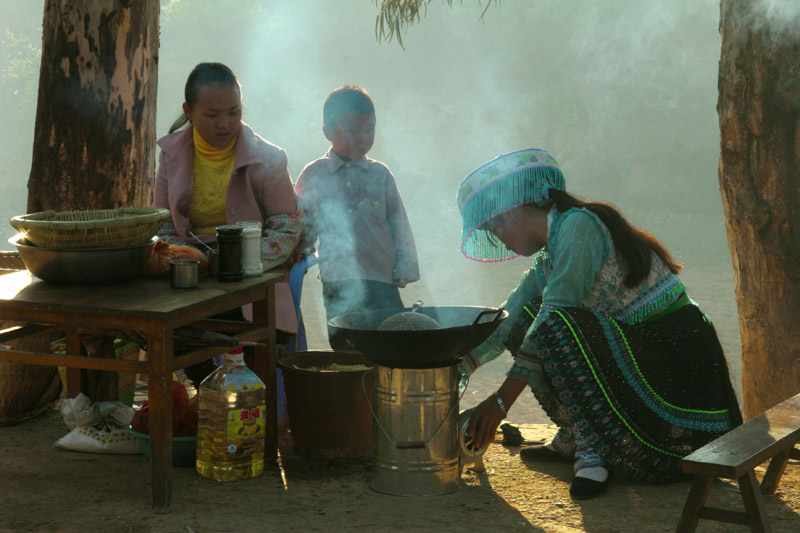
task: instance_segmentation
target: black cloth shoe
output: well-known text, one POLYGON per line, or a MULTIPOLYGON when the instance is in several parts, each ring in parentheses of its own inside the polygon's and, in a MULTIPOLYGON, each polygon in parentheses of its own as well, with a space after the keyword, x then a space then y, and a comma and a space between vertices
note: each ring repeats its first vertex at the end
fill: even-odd
POLYGON ((565 456, 558 452, 550 449, 544 444, 539 444, 525 447, 520 450, 520 458, 533 461, 546 462, 572 461, 573 457, 569 456, 565 456))
POLYGON ((608 476, 605 481, 601 482, 582 477, 574 477, 570 484, 569 491, 570 494, 573 499, 589 499, 600 495, 606 492, 613 476, 613 472, 609 470, 608 476))

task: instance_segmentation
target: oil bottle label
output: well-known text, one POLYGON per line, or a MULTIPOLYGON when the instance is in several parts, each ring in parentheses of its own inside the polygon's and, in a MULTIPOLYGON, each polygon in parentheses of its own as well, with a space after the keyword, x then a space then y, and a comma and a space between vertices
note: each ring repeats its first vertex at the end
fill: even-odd
POLYGON ((256 375, 251 370, 244 366, 229 368, 225 378, 224 389, 229 392, 246 392, 263 389, 264 385, 256 375))
POLYGON ((265 435, 265 404, 249 408, 228 411, 227 436, 227 451, 229 455, 248 455, 263 452, 265 435))

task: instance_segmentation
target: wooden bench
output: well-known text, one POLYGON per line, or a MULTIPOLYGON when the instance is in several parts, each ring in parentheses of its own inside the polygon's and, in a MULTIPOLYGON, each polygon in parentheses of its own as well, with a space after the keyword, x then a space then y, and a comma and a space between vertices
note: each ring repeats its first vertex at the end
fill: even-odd
POLYGON ((700 519, 711 520, 750 526, 752 531, 771 531, 762 495, 775 493, 789 459, 800 459, 800 450, 795 449, 795 445, 800 439, 800 393, 757 416, 685 457, 682 461, 682 471, 695 476, 676 531, 681 532, 693 532, 700 519), (714 478, 736 479, 738 483, 746 512, 716 508, 705 505, 714 478), (753 469, 771 459, 760 486, 753 469))

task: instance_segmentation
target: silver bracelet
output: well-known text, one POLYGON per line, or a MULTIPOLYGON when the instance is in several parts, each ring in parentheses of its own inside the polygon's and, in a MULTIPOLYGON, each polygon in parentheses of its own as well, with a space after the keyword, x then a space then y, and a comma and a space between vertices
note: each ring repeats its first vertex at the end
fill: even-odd
POLYGON ((507 414, 507 411, 502 398, 499 392, 495 391, 493 394, 495 398, 504 418, 507 414))

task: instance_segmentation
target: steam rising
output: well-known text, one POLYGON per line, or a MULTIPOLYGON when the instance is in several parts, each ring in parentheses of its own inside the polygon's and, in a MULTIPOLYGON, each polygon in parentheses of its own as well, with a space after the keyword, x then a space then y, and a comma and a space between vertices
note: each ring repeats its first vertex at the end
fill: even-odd
MULTIPOLYGON (((683 276, 691 294, 714 319, 729 357, 738 358, 738 329, 731 268, 717 179, 719 136, 716 108, 719 53, 719 0, 638 1, 634 0, 505 2, 479 19, 483 9, 477 0, 449 8, 443 3, 431 3, 426 19, 404 35, 405 52, 395 43, 376 43, 374 31, 376 9, 373 2, 162 0, 157 131, 161 136, 180 112, 186 75, 200 61, 221 61, 233 68, 242 83, 246 122, 264 137, 288 151, 291 176, 295 179, 305 164, 324 154, 329 145, 322 133, 322 105, 330 90, 349 82, 363 85, 374 97, 377 120, 376 142, 369 156, 387 163, 395 175, 416 235, 423 280, 402 291, 405 303, 421 299, 429 305, 499 305, 527 265, 526 258, 491 266, 465 260, 458 250, 461 228, 455 200, 456 185, 472 169, 501 153, 531 146, 549 150, 564 169, 568 191, 612 202, 663 241, 686 267, 683 276)), ((0 81, 6 112, 1 143, 4 163, 0 207, 6 218, 24 212, 32 140, 43 1, 2 0, 4 52, 0 58, 0 81)), ((324 330, 321 290, 312 269, 304 288, 304 315, 310 332, 324 330)), ((799 28, 800 2, 762 1, 764 16, 783 31, 799 28)), ((14 233, 8 225, 5 239, 14 233)))

